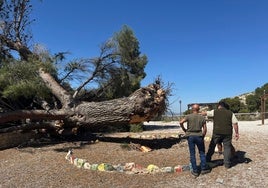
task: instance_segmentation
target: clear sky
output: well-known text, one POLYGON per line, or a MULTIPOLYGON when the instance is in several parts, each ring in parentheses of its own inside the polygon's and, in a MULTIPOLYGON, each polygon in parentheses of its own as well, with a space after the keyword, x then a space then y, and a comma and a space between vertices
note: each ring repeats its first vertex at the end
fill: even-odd
POLYGON ((221 98, 231 97, 253 91, 267 82, 268 58, 268 0, 262 0, 46 0, 40 1, 34 0, 32 17, 36 19, 32 26, 33 42, 41 44, 48 48, 51 53, 66 51, 71 52, 70 59, 81 58, 90 58, 98 56, 100 45, 115 33, 121 30, 123 25, 127 25, 132 29, 140 44, 141 53, 147 55, 149 61, 145 69, 147 76, 142 82, 142 87, 152 83, 159 74, 164 82, 174 83, 173 90, 173 95, 169 100, 171 105, 170 107, 173 112, 179 112, 179 100, 182 101, 182 111, 186 110, 189 103, 201 102, 218 102, 221 98))

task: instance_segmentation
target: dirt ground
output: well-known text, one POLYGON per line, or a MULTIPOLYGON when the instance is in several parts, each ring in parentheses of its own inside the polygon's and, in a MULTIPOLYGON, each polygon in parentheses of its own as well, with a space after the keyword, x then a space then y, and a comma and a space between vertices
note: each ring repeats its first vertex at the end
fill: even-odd
MULTIPOLYGON (((168 173, 164 172, 145 174, 130 174, 123 172, 111 171, 113 172, 101 171, 96 171, 78 168, 65 159, 65 157, 69 149, 73 149, 74 155, 79 158, 85 159, 90 163, 107 163, 115 165, 133 162, 146 168, 150 163, 159 167, 164 167, 189 164, 189 155, 187 142, 183 139, 177 137, 182 131, 176 122, 152 122, 146 124, 147 131, 140 133, 124 133, 99 135, 96 137, 84 137, 83 139, 51 144, 34 144, 26 146, 2 150, 0 152, 0 188, 26 187, 28 188, 45 187, 72 187, 76 188, 93 187, 113 187, 118 188, 133 187, 154 187, 165 188, 169 187, 173 188, 184 187, 268 187, 268 158, 268 124, 260 125, 260 121, 252 122, 239 122, 240 132, 240 139, 232 142, 236 149, 238 158, 234 162, 234 167, 225 170, 224 166, 215 166, 209 174, 201 175, 195 179, 188 171, 168 173), (130 142, 147 146, 154 150, 150 152, 144 152, 125 149, 130 142)), ((212 123, 208 123, 208 132, 207 136, 211 136, 212 123)), ((214 154, 213 159, 218 161, 223 158, 217 154, 214 154)), ((210 141, 206 141, 207 147, 210 141)))

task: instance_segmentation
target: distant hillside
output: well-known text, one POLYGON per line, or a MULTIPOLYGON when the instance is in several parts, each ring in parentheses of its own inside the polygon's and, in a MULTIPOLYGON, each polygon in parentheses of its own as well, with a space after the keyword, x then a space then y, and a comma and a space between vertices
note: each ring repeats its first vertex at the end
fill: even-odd
POLYGON ((233 97, 233 98, 238 97, 242 103, 246 104, 246 97, 250 95, 254 95, 256 93, 254 92, 247 92, 249 93, 245 93, 238 96, 233 97))

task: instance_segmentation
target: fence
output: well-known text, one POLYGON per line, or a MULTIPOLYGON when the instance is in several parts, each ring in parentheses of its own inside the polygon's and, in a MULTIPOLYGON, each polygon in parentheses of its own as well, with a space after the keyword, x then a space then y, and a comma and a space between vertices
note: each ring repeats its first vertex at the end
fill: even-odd
MULTIPOLYGON (((257 112, 255 113, 235 113, 236 116, 239 121, 250 121, 261 120, 262 118, 262 113, 257 112)), ((165 121, 178 121, 186 115, 180 115, 182 116, 175 114, 171 115, 162 115, 162 118, 161 116, 160 120, 165 121)), ((265 117, 264 119, 268 118, 268 112, 265 112, 264 117, 265 117)))

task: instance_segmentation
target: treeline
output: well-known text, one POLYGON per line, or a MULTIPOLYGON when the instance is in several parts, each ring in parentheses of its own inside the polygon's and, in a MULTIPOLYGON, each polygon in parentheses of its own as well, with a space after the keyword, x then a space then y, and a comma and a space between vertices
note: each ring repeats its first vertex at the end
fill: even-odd
MULTIPOLYGON (((237 96, 233 98, 227 98, 221 99, 221 100, 226 102, 229 106, 231 111, 232 111, 235 113, 248 113, 257 112, 261 112, 261 96, 263 96, 267 90, 268 93, 268 83, 267 83, 260 87, 257 87, 253 93, 246 96, 246 100, 244 101, 243 101, 237 96)), ((266 102, 266 110, 268 106, 266 102)))
MULTIPOLYGON (((261 112, 261 96, 263 96, 267 92, 268 94, 268 83, 267 83, 260 87, 257 87, 254 92, 246 94, 245 95, 245 100, 241 99, 239 96, 220 99, 219 101, 223 101, 227 103, 229 106, 229 108, 232 112, 237 113, 252 113, 261 112)), ((191 113, 191 112, 190 108, 189 110, 187 110, 182 114, 185 115, 191 113)), ((217 108, 216 104, 215 106, 209 106, 209 109, 207 110, 211 110, 217 108)), ((268 109, 268 106, 266 101, 265 106, 265 108, 268 109)))

